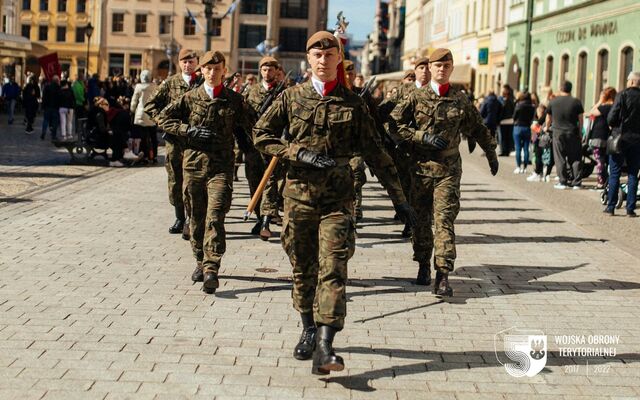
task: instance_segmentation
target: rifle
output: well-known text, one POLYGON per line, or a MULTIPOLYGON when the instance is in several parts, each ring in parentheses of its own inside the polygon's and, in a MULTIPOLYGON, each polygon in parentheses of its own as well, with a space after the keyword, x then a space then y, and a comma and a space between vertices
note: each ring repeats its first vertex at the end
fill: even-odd
POLYGON ((232 74, 223 81, 223 83, 224 87, 229 88, 231 87, 229 86, 233 81, 234 80, 237 73, 238 72, 235 72, 232 74))
MULTIPOLYGON (((253 212, 260 198, 269 179, 277 165, 279 160, 277 157, 273 156, 255 192, 250 201, 244 214, 244 220, 246 221, 253 212)), ((258 112, 258 116, 263 115, 283 89, 290 76, 293 71, 289 70, 285 77, 265 99, 262 104, 258 112)))
POLYGON ((361 90, 359 94, 360 97, 364 97, 365 95, 369 93, 374 84, 375 84, 376 78, 375 76, 372 76, 365 84, 363 88, 361 90))

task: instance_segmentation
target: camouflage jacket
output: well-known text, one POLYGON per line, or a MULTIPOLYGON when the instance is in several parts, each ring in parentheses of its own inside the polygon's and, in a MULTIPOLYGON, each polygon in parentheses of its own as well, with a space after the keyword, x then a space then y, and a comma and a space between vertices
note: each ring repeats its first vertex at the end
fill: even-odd
POLYGON ((248 118, 248 110, 242 96, 229 89, 224 88, 219 97, 212 99, 207 93, 203 84, 196 89, 189 91, 164 109, 157 118, 159 126, 169 134, 184 138, 186 143, 185 160, 186 166, 189 151, 191 157, 195 157, 193 153, 206 153, 210 160, 218 165, 227 166, 233 166, 234 133, 248 134, 252 128, 248 118), (210 144, 210 148, 206 151, 191 144, 187 132, 188 128, 197 126, 207 127, 215 132, 214 138, 210 144))
POLYGON ((258 121, 253 129, 255 146, 259 151, 290 161, 284 196, 315 204, 324 204, 354 198, 353 175, 348 163, 350 158, 357 153, 362 154, 369 165, 373 166, 379 173, 378 177, 386 188, 395 205, 406 201, 397 176, 397 172, 391 159, 381 146, 381 140, 374 127, 363 100, 350 90, 340 85, 328 96, 322 98, 312 86, 312 81, 285 90, 258 121), (306 149, 326 155, 336 160, 338 166, 325 170, 316 169, 295 159, 300 149, 306 149), (280 133, 288 125, 290 140, 282 139, 280 133))
POLYGON ((425 88, 413 91, 395 107, 390 116, 397 126, 397 134, 403 139, 412 143, 412 155, 417 162, 417 171, 420 175, 439 177, 461 173, 461 162, 458 150, 461 135, 474 138, 484 151, 489 161, 498 159, 495 152, 496 144, 495 140, 485 126, 479 113, 464 93, 454 86, 450 88, 448 93, 444 96, 438 96, 428 84, 425 88), (440 135, 450 142, 448 148, 442 151, 437 151, 421 142, 426 134, 440 135))
POLYGON ((143 111, 155 120, 162 110, 172 102, 178 99, 188 91, 199 86, 202 82, 202 78, 200 76, 190 84, 187 84, 184 80, 181 73, 179 73, 171 76, 158 86, 158 88, 145 104, 143 111))
POLYGON ((244 97, 246 102, 249 107, 253 117, 257 120, 258 118, 258 113, 263 104, 264 101, 271 91, 264 88, 264 87, 261 81, 251 87, 245 94, 244 97))

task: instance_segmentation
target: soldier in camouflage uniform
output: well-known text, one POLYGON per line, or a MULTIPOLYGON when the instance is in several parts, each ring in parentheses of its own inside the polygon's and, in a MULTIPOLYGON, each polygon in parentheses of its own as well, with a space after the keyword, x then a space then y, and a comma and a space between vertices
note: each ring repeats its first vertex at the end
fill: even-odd
MULTIPOLYGON (((182 164, 185 139, 175 136, 165 135, 165 146, 166 156, 165 165, 168 175, 169 200, 175 211, 176 220, 173 226, 169 228, 169 232, 173 234, 182 233, 185 240, 189 240, 189 231, 188 224, 184 222, 189 212, 190 203, 188 193, 184 190, 182 164)), ((181 72, 168 77, 158 88, 145 105, 144 111, 155 120, 164 108, 190 90, 200 85, 202 80, 195 75, 198 60, 195 52, 187 49, 182 49, 179 54, 179 63, 181 72)))
POLYGON ((186 142, 183 164, 185 183, 192 200, 191 215, 191 244, 197 265, 192 277, 193 281, 203 281, 203 291, 213 294, 219 285, 218 274, 221 260, 226 248, 224 221, 231 204, 233 180, 234 156, 234 133, 242 131, 246 134, 251 128, 246 109, 242 96, 227 88, 222 84, 225 71, 225 59, 221 52, 208 51, 203 55, 200 65, 205 82, 197 89, 189 92, 163 110, 158 119, 161 127, 169 134, 183 138, 186 142))
POLYGON ((344 369, 344 360, 333 352, 332 344, 335 333, 343 328, 346 308, 347 263, 355 249, 355 224, 353 219, 354 185, 349 162, 355 152, 360 152, 369 164, 375 166, 378 176, 387 189, 397 211, 402 217, 415 222, 415 215, 402 192, 392 160, 381 147, 380 140, 361 98, 337 82, 337 66, 341 59, 338 41, 331 33, 322 31, 311 36, 307 43, 307 58, 314 76, 305 83, 285 90, 256 124, 253 130, 256 148, 262 152, 289 161, 284 192, 284 219, 281 237, 283 246, 293 267, 293 287, 292 296, 295 309, 301 313, 303 331, 299 342, 294 351, 294 357, 303 360, 313 357, 312 373, 325 374, 344 369), (285 126, 289 127, 290 140, 283 139, 281 135, 285 126))
MULTIPOLYGON (((355 199, 354 208, 356 221, 360 221, 363 217, 362 206, 362 189, 366 182, 366 168, 364 160, 360 154, 356 154, 350 161, 350 166, 354 174, 354 183, 355 199)), ((347 79, 349 80, 355 93, 359 95, 363 87, 355 87, 356 75, 355 66, 353 62, 349 60, 344 60, 344 66, 347 79)), ((369 109, 370 115, 374 115, 371 111, 376 111, 369 109)))
POLYGON ((439 296, 452 296, 453 292, 448 281, 448 273, 453 270, 456 255, 454 225, 460 206, 461 157, 458 150, 461 134, 476 139, 485 152, 493 176, 497 173, 498 163, 495 151, 496 142, 483 124, 478 111, 463 92, 449 84, 449 77, 453 69, 453 57, 448 49, 438 49, 431 54, 429 66, 432 78, 427 86, 414 91, 394 108, 391 115, 397 126, 397 134, 412 146, 413 178, 411 201, 419 214, 419 223, 413 232, 414 260, 419 263, 417 284, 430 285, 430 262, 435 247, 434 267, 436 271, 434 293, 439 296), (432 224, 435 219, 435 236, 432 230, 432 224))
MULTIPOLYGON (((245 97, 247 103, 251 110, 256 121, 259 116, 259 112, 265 100, 276 88, 279 82, 277 76, 280 69, 277 59, 267 56, 261 59, 259 63, 259 68, 262 80, 251 88, 245 97)), ((278 188, 278 182, 284 178, 284 170, 281 161, 277 167, 269 178, 263 192, 259 206, 261 217, 259 234, 261 239, 266 241, 271 237, 270 222, 274 219, 279 219, 278 209, 280 201, 280 192, 278 188)), ((271 158, 262 159, 261 154, 256 151, 257 156, 255 161, 263 164, 259 174, 254 173, 255 187, 257 187, 271 158)), ((251 193, 253 197, 254 188, 251 193)))

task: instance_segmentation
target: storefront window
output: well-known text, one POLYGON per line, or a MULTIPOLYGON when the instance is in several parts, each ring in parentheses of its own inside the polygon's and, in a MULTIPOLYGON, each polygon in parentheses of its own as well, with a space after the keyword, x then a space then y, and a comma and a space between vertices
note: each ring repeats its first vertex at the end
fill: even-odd
POLYGON ((577 88, 576 95, 579 100, 584 104, 585 98, 585 92, 587 73, 587 53, 583 51, 578 56, 577 81, 577 88))
POLYGON ((551 86, 553 81, 553 65, 554 61, 553 56, 549 55, 546 60, 545 75, 545 86, 551 86))
POLYGON ((608 72, 609 50, 603 49, 598 52, 597 66, 596 71, 596 90, 594 96, 595 101, 597 101, 601 92, 608 84, 608 72))
POLYGON ((124 69, 124 54, 120 53, 109 53, 109 67, 108 72, 109 76, 117 76, 122 74, 124 69))
POLYGON ((621 53, 621 61, 620 76, 618 86, 618 90, 622 90, 622 89, 626 88, 626 82, 627 76, 631 73, 633 69, 633 65, 634 49, 631 47, 625 47, 621 53))

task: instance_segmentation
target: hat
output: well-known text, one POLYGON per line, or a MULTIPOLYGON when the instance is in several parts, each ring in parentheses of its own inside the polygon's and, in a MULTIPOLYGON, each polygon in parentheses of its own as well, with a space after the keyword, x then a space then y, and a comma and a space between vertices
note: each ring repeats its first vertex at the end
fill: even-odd
POLYGON ((430 62, 447 61, 453 61, 452 52, 448 49, 443 48, 439 48, 435 50, 434 50, 432 54, 430 56, 430 62))
POLYGON ((344 64, 344 67, 345 71, 353 71, 355 68, 355 66, 353 62, 349 60, 345 60, 343 64, 344 64))
POLYGON ((413 77, 415 80, 416 76, 415 71, 413 70, 407 70, 404 72, 403 79, 405 79, 409 77, 413 77))
POLYGON ((414 68, 418 67, 419 65, 428 64, 430 60, 429 57, 421 57, 415 61, 414 68))
POLYGON ((324 50, 332 48, 339 48, 339 42, 337 38, 331 33, 327 31, 319 31, 312 35, 308 40, 306 46, 306 50, 308 51, 313 48, 324 50))
POLYGON ((179 60, 181 60, 193 58, 197 58, 197 54, 195 51, 188 49, 184 48, 180 50, 179 55, 179 60))
POLYGON ((199 66, 201 67, 208 64, 216 64, 225 62, 225 58, 223 54, 221 52, 217 51, 208 51, 201 57, 199 66))
POLYGON ((279 65, 278 61, 274 57, 266 56, 259 61, 259 68, 266 65, 267 66, 271 66, 278 67, 279 65))

